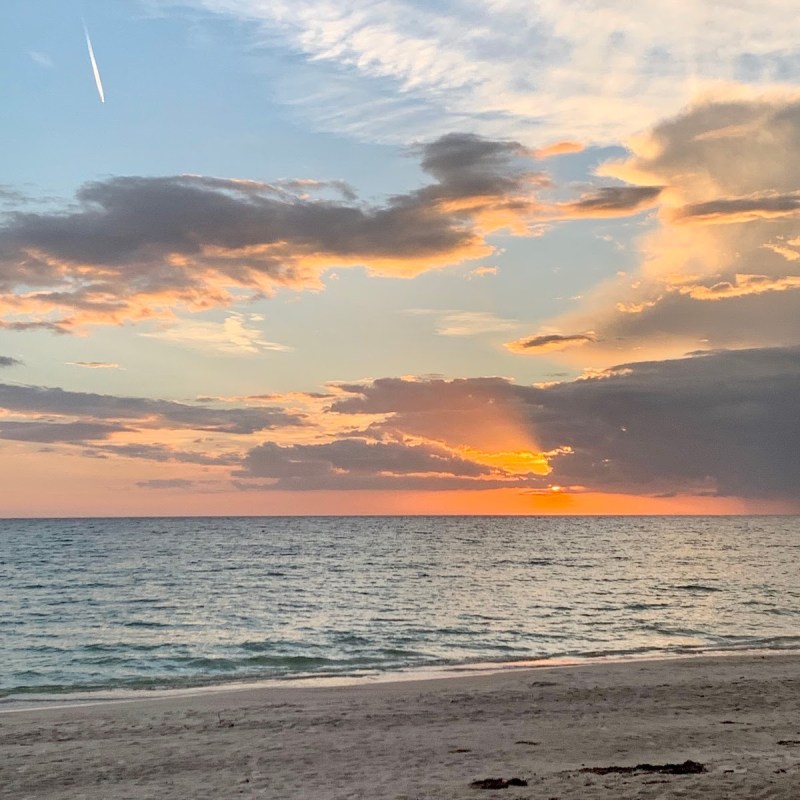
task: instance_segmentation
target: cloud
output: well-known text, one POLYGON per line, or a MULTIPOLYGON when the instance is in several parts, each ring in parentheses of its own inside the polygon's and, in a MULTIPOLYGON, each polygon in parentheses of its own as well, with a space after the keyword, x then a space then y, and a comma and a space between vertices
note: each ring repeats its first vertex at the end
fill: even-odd
MULTIPOLYGON (((413 149, 435 181, 414 191, 390 197, 383 205, 369 205, 345 199, 321 200, 293 194, 283 185, 190 175, 159 177, 115 177, 85 184, 78 190, 75 203, 62 211, 13 212, 0 225, 0 312, 8 329, 50 328, 61 333, 85 323, 107 323, 173 316, 175 307, 198 311, 226 305, 243 295, 258 296, 282 287, 320 288, 320 274, 329 268, 360 265, 379 275, 406 276, 493 253, 486 236, 504 227, 528 236, 539 207, 534 192, 548 183, 546 177, 531 168, 530 153, 516 142, 489 140, 466 134, 451 134, 413 149)), ((192 339, 213 336, 207 326, 196 325, 185 335, 192 339)), ((252 337, 246 347, 258 346, 252 337)), ((180 326, 171 335, 181 337, 180 326)), ((228 327, 239 324, 229 317, 228 327)))
POLYGON ((120 364, 109 362, 96 362, 94 361, 90 362, 81 361, 77 362, 65 362, 69 365, 90 369, 121 369, 120 364))
POLYGON ((537 148, 534 152, 536 157, 540 159, 544 159, 563 155, 567 155, 581 152, 585 149, 585 145, 574 141, 560 141, 541 148, 537 148))
POLYGON ((593 289, 577 308, 545 322, 549 328, 596 331, 596 339, 574 354, 567 350, 560 359, 582 366, 612 365, 634 350, 641 357, 675 357, 702 346, 716 348, 786 346, 800 343, 800 317, 797 313, 800 285, 797 263, 797 214, 800 199, 800 94, 774 91, 760 96, 731 90, 726 96, 709 96, 632 141, 631 156, 601 165, 598 173, 620 179, 649 192, 654 187, 665 187, 656 195, 658 224, 646 231, 637 243, 641 265, 593 289))
POLYGON ((230 314, 222 323, 205 321, 185 320, 166 324, 155 332, 141 333, 142 336, 161 339, 168 342, 200 349, 206 351, 213 351, 230 355, 254 354, 265 351, 286 352, 291 351, 291 347, 266 340, 259 329, 247 326, 248 321, 253 321, 254 314, 247 318, 241 314, 230 314))
POLYGON ((170 479, 152 479, 137 481, 135 485, 139 488, 161 490, 196 491, 208 490, 209 486, 218 482, 211 480, 196 480, 176 478, 170 479))
POLYGON ((220 466, 227 467, 239 465, 242 458, 240 454, 231 452, 223 453, 205 452, 201 450, 185 450, 164 445, 147 443, 130 443, 128 444, 118 444, 94 445, 90 451, 85 451, 84 455, 92 457, 104 457, 113 456, 134 459, 139 459, 161 463, 171 463, 194 464, 206 466, 220 466))
POLYGON ((0 356, 0 368, 7 367, 17 366, 22 364, 23 362, 18 359, 12 357, 6 356, 0 356))
POLYGON ((796 457, 800 430, 791 399, 800 388, 800 348, 773 348, 710 353, 677 360, 623 365, 597 377, 556 385, 540 392, 541 410, 533 415, 537 431, 545 446, 570 446, 572 453, 555 463, 553 476, 564 482, 600 486, 613 491, 626 489, 656 491, 659 487, 692 492, 704 488, 718 494, 745 497, 775 497, 796 501, 800 487, 800 466, 796 457))
POLYGON ((272 443, 266 443, 252 449, 243 461, 243 469, 235 475, 248 479, 269 479, 269 483, 257 482, 256 487, 262 489, 306 490, 329 489, 394 489, 435 490, 473 487, 481 489, 525 485, 524 479, 509 475, 464 457, 435 443, 384 442, 353 438, 343 438, 323 444, 279 446, 272 443))
POLYGON ((140 424, 87 419, 71 420, 1 421, 0 438, 43 443, 90 443, 83 452, 86 457, 139 459, 158 463, 218 468, 242 491, 389 490, 483 490, 500 488, 537 491, 552 486, 567 487, 564 491, 594 491, 651 496, 677 495, 726 496, 797 503, 800 487, 800 429, 795 402, 800 393, 800 347, 697 352, 681 359, 625 363, 572 380, 532 386, 516 384, 504 378, 425 379, 385 378, 358 384, 339 384, 318 406, 320 415, 352 421, 343 427, 321 419, 306 439, 246 441, 238 452, 219 441, 195 441, 193 447, 142 441, 103 441, 112 436, 127 435, 140 424))
POLYGON ((68 320, 50 321, 39 320, 35 321, 8 321, 0 320, 0 330, 22 331, 41 330, 47 330, 59 334, 69 334, 72 322, 68 320))
POLYGON ((550 486, 653 496, 671 494, 776 499, 796 504, 800 488, 800 427, 795 402, 800 393, 800 346, 698 352, 680 359, 623 363, 609 369, 589 371, 581 379, 529 386, 501 378, 384 378, 362 383, 336 384, 324 395, 263 398, 313 410, 314 420, 280 406, 215 409, 177 403, 0 384, 0 439, 49 444, 82 445, 84 457, 137 459, 165 465, 189 465, 217 469, 243 491, 382 490, 540 490, 550 486), (209 436, 180 435, 197 430, 207 431, 209 436))
POLYGON ((50 56, 44 53, 33 50, 29 50, 28 54, 32 60, 41 66, 48 68, 52 68, 54 65, 50 56))
POLYGON ((561 350, 595 341, 593 334, 587 333, 569 335, 553 334, 540 334, 506 343, 505 347, 512 352, 521 353, 528 353, 561 350))
POLYGON ((518 321, 500 318, 490 312, 480 311, 464 311, 429 309, 409 309, 404 313, 419 316, 431 316, 436 319, 435 332, 442 336, 474 336, 510 330, 519 327, 518 321))
MULTIPOLYGON (((408 149, 432 180, 418 189, 388 197, 382 205, 359 202, 345 184, 306 179, 273 183, 192 175, 153 177, 120 176, 84 184, 76 193, 76 202, 60 210, 13 212, 0 221, 0 327, 10 330, 48 330, 65 334, 90 324, 117 324, 154 319, 161 327, 146 334, 189 346, 209 348, 232 354, 286 349, 286 345, 268 341, 252 323, 256 318, 231 313, 224 322, 176 320, 177 311, 201 312, 268 295, 279 289, 322 289, 321 275, 335 268, 362 266, 372 275, 405 277, 491 255, 498 250, 491 237, 499 231, 526 237, 542 235, 550 222, 590 216, 626 216, 653 204, 661 190, 659 186, 614 186, 600 188, 569 203, 547 200, 553 188, 549 177, 537 168, 536 152, 516 141, 484 138, 473 134, 451 133, 408 149), (319 197, 319 188, 335 188, 334 197, 319 197)), ((488 275, 493 268, 481 266, 470 275, 488 275)))
POLYGON ((30 198, 25 194, 17 189, 0 183, 0 204, 4 205, 15 206, 29 202, 30 198))
POLYGON ((191 490, 196 488, 196 481, 185 479, 173 478, 175 479, 151 479, 136 482, 136 486, 140 488, 151 489, 166 489, 191 490))
POLYGON ((167 428, 175 430, 196 430, 243 435, 265 430, 303 425, 303 416, 275 407, 241 408, 206 408, 165 400, 128 397, 69 391, 53 388, 8 384, 0 384, 0 408, 8 412, 28 415, 41 414, 62 417, 73 417, 85 422, 114 421, 142 428, 167 428))
POLYGON ((453 0, 445 4, 422 4, 415 0, 390 0, 377 4, 368 0, 310 0, 300 3, 283 0, 157 0, 162 6, 189 5, 249 23, 254 44, 270 58, 277 48, 292 55, 292 70, 271 71, 271 91, 295 112, 313 120, 318 127, 373 139, 396 141, 427 137, 453 129, 470 129, 488 136, 511 135, 524 141, 616 142, 681 108, 699 87, 735 80, 762 87, 779 82, 795 85, 800 74, 800 26, 790 0, 743 0, 729 4, 683 3, 678 14, 671 0, 655 0, 635 6, 626 0, 586 3, 579 0, 494 0, 489 9, 477 0, 453 0))
POLYGON ((681 285, 677 290, 680 294, 689 295, 692 299, 701 300, 718 300, 736 297, 744 297, 771 292, 779 292, 800 288, 800 276, 787 276, 780 278, 773 278, 763 275, 755 275, 737 274, 730 280, 717 283, 710 286, 704 285, 681 285))
POLYGON ((523 425, 550 463, 546 482, 563 486, 580 485, 594 491, 652 494, 668 492, 782 499, 795 503, 800 495, 800 420, 796 412, 796 399, 800 390, 800 347, 709 352, 675 360, 623 364, 582 379, 540 386, 520 386, 499 378, 419 381, 386 378, 369 384, 342 386, 342 391, 349 394, 331 406, 331 412, 386 414, 384 422, 372 426, 376 436, 394 430, 406 436, 442 436, 455 447, 463 411, 482 408, 486 414, 506 415, 518 426, 523 425))
POLYGON ((359 198, 352 186, 344 180, 329 180, 325 181, 314 179, 288 179, 277 181, 274 185, 286 190, 288 195, 307 200, 315 194, 331 190, 336 194, 349 201, 355 201, 359 198))
POLYGON ((33 442, 52 443, 61 442, 72 443, 105 439, 115 433, 130 431, 132 429, 115 424, 88 422, 33 422, 9 421, 1 420, 0 425, 0 439, 33 442))
POLYGON ((634 214, 654 205, 664 186, 610 186, 599 188, 584 195, 574 202, 564 204, 560 207, 566 215, 574 217, 581 216, 590 217, 621 216, 627 214, 634 214))
MULTIPOLYGON (((455 449, 474 458, 483 453, 491 464, 497 454, 511 454, 506 463, 516 471, 519 464, 527 465, 528 455, 542 452, 526 416, 524 405, 509 387, 509 382, 501 378, 446 379, 433 377, 425 379, 382 378, 366 384, 341 384, 337 386, 340 397, 329 405, 333 415, 349 415, 356 423, 359 415, 368 415, 372 420, 367 429, 375 438, 390 437, 399 441, 415 437, 455 449)), ((541 460, 536 460, 536 469, 540 470, 541 460)), ((531 466, 525 466, 524 472, 532 471, 531 466)))
POLYGON ((497 275, 499 270, 497 266, 480 266, 482 267, 477 267, 469 271, 466 276, 468 280, 475 278, 480 278, 497 275))
POLYGON ((764 193, 753 196, 734 198, 719 198, 712 200, 688 205, 676 210, 676 219, 707 222, 726 223, 748 222, 754 220, 796 216, 800 208, 800 193, 783 194, 771 193, 764 193))

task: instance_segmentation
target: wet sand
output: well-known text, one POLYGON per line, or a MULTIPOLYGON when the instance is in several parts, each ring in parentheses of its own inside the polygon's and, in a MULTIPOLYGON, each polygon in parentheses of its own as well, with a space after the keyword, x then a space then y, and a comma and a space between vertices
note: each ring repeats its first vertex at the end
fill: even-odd
POLYGON ((520 670, 445 679, 331 687, 272 687, 0 714, 0 796, 4 798, 140 799, 259 798, 435 800, 490 797, 512 800, 619 798, 800 798, 800 655, 780 654, 611 663, 520 670), (490 778, 528 783, 490 791, 472 783, 490 778), (688 761, 696 763, 673 774, 655 769, 688 761))

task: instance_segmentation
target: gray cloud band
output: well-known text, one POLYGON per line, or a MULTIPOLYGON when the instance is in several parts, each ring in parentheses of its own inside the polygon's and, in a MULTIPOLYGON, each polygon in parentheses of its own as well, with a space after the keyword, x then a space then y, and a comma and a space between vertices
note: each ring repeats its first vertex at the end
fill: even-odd
MULTIPOLYGON (((236 434, 246 434, 279 427, 303 425, 303 416, 282 409, 269 407, 220 409, 189 405, 172 401, 67 391, 54 388, 0 384, 0 408, 10 412, 81 418, 82 424, 112 421, 145 428, 164 427, 236 434)), ((23 438, 25 427, 20 423, 0 430, 0 438, 23 438)), ((111 430, 101 425, 95 431, 103 436, 86 438, 104 438, 111 430)), ((40 428, 32 427, 34 441, 42 441, 40 428)), ((62 429, 64 422, 51 423, 57 431, 62 429)), ((70 442, 76 438, 70 430, 70 442)))
POLYGON ((156 444, 103 442, 115 433, 159 425, 240 434, 300 423, 304 420, 282 409, 204 409, 173 403, 0 385, 0 408, 17 413, 70 416, 69 420, 4 421, 0 428, 0 438, 49 443, 84 444, 86 456, 137 458, 156 462, 221 467, 242 490, 403 489, 414 490, 533 488, 553 483, 584 486, 591 490, 657 495, 677 493, 780 499, 795 503, 800 495, 800 420, 796 411, 800 390, 800 347, 707 352, 673 360, 624 364, 586 378, 543 386, 521 386, 501 378, 407 380, 389 377, 364 384, 342 384, 324 414, 370 415, 366 429, 313 444, 262 442, 242 453, 213 451, 201 442, 191 451, 156 444), (505 468, 501 462, 489 462, 464 439, 478 420, 493 440, 511 418, 524 441, 536 441, 553 468, 548 476, 505 468))

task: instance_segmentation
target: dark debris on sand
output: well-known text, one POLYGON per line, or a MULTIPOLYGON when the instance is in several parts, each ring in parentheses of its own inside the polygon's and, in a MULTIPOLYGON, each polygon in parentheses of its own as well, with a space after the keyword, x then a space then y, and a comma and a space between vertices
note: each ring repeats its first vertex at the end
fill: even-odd
POLYGON ((670 763, 659 765, 645 763, 630 767, 611 766, 607 767, 594 767, 584 768, 580 770, 581 772, 602 775, 617 773, 626 774, 640 772, 666 774, 674 775, 695 774, 706 772, 706 767, 701 763, 691 760, 687 760, 681 763, 670 763))
POLYGON ((471 782, 470 786, 474 788, 493 790, 504 789, 514 786, 521 787, 528 786, 528 782, 524 779, 516 778, 505 779, 499 778, 487 778, 476 780, 471 782))

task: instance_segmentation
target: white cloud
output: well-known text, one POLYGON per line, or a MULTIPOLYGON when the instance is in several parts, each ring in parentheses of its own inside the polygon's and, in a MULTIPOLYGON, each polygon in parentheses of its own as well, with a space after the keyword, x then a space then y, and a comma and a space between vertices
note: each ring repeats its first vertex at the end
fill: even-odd
POLYGON ((41 66, 48 68, 50 68, 54 66, 52 59, 46 54, 38 51, 32 50, 27 52, 31 59, 41 66))
POLYGON ((153 332, 139 334, 177 344, 205 350, 211 350, 227 354, 238 355, 254 354, 263 351, 275 351, 284 352, 292 350, 289 346, 265 340, 261 331, 256 328, 248 327, 248 323, 260 320, 260 315, 252 315, 230 314, 222 323, 184 319, 153 332))
POLYGON ((507 331, 517 329, 520 325, 519 321, 500 318, 490 312, 428 309, 410 309, 406 313, 414 315, 429 315, 436 318, 435 331, 438 335, 447 336, 472 336, 507 331))
POLYGON ((109 362, 99 362, 93 361, 89 362, 85 361, 79 361, 77 362, 66 362, 68 365, 91 369, 122 369, 117 363, 109 362))
POLYGON ((271 48, 278 44, 305 57, 305 62, 273 88, 325 127, 343 129, 366 137, 405 140, 410 136, 429 137, 447 130, 467 128, 490 136, 505 134, 540 143, 578 136, 583 141, 614 142, 676 110, 707 83, 738 81, 763 85, 796 81, 800 73, 800 17, 790 0, 652 0, 638 4, 623 0, 456 0, 443 4, 425 4, 415 0, 309 0, 299 3, 286 0, 150 0, 164 6, 194 6, 256 24, 260 41, 271 48))

